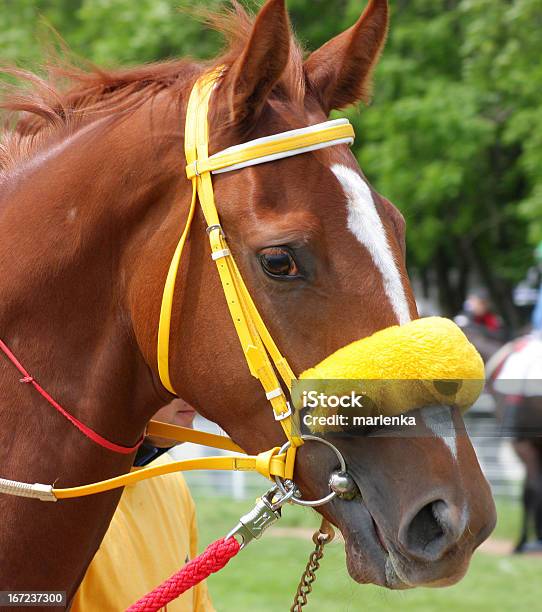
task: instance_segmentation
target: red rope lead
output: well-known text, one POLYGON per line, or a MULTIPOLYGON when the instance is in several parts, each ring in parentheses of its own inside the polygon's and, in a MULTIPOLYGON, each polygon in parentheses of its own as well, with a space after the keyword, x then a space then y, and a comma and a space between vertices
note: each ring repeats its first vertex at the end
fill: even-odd
POLYGON ((155 612, 162 608, 188 590, 207 578, 210 574, 219 571, 240 551, 240 543, 233 537, 226 539, 219 540, 209 545, 203 553, 188 563, 180 570, 159 586, 128 608, 126 612, 155 612))

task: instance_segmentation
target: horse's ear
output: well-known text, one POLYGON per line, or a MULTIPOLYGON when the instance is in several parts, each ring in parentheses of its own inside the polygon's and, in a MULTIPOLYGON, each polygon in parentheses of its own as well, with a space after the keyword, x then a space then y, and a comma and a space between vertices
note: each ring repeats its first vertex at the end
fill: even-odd
POLYGON ((268 0, 257 16, 248 42, 239 58, 234 62, 228 79, 231 83, 230 96, 230 105, 233 121, 237 123, 257 117, 273 87, 281 76, 289 60, 290 34, 290 28, 284 0, 268 0))
POLYGON ((318 95, 327 114, 333 109, 340 109, 362 100, 366 101, 370 93, 371 72, 377 62, 386 39, 389 21, 387 0, 371 0, 355 25, 329 41, 309 56, 305 63, 305 71, 314 91, 318 95))

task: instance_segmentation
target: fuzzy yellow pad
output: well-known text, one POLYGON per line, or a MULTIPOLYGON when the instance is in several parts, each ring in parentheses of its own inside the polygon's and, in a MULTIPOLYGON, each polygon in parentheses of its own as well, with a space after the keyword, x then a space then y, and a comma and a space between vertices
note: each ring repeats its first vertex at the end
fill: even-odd
MULTIPOLYGON (((353 387, 348 381, 357 381, 355 387, 367 393, 368 399, 365 414, 376 414, 397 415, 419 407, 436 404, 453 405, 465 410, 472 405, 482 391, 484 382, 484 366, 480 355, 457 325, 448 319, 437 317, 430 317, 416 320, 401 326, 394 326, 377 332, 372 336, 354 342, 340 349, 316 366, 302 373, 299 379, 320 392, 343 395, 350 392, 353 387)), ((309 388, 301 382, 293 401, 297 407, 301 390, 309 388)))

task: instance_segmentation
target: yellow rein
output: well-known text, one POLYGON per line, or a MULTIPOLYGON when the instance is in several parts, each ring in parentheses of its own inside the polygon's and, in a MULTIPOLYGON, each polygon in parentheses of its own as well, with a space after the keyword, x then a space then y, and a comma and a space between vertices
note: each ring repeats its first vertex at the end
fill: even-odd
MULTIPOLYGON (((211 174, 274 160, 338 144, 351 143, 354 137, 353 127, 345 120, 337 120, 260 139, 232 147, 209 157, 208 152, 208 112, 211 95, 223 70, 218 69, 200 77, 194 86, 188 102, 185 132, 186 173, 193 186, 192 197, 186 224, 172 258, 164 288, 158 330, 157 356, 159 376, 165 388, 175 394, 170 377, 169 362, 169 348, 173 302, 176 279, 184 246, 188 237, 196 206, 199 201, 207 226, 212 258, 216 263, 225 297, 250 373, 260 380, 267 398, 270 402, 276 419, 282 426, 290 446, 283 454, 278 447, 256 455, 207 457, 174 462, 168 465, 147 467, 101 482, 67 489, 40 488, 40 499, 54 500, 89 495, 128 485, 155 476, 173 472, 199 469, 256 471, 268 478, 278 477, 292 479, 293 475, 296 449, 304 441, 293 433, 291 409, 275 371, 279 374, 288 392, 296 378, 290 366, 274 342, 259 313, 241 276, 224 236, 215 203, 211 174)), ((229 438, 152 421, 148 425, 147 434, 243 453, 245 452, 229 438)))
MULTIPOLYGON (((56 499, 64 499, 85 496, 107 491, 141 481, 145 479, 174 472, 204 469, 217 470, 229 470, 256 471, 269 479, 275 476, 286 477, 285 470, 286 453, 280 454, 277 447, 256 456, 228 456, 206 457, 179 461, 168 464, 136 469, 130 473, 92 484, 69 488, 52 490, 56 499)), ((238 446, 228 437, 190 429, 156 421, 151 421, 147 428, 146 435, 166 438, 182 442, 189 442, 229 451, 245 454, 244 450, 238 446)))
POLYGON ((45 492, 40 488, 44 501, 54 501, 61 499, 80 497, 103 492, 138 482, 153 477, 173 472, 205 469, 216 470, 229 470, 255 471, 269 479, 279 475, 282 479, 288 477, 287 471, 288 467, 286 453, 279 453, 280 448, 276 447, 255 456, 247 456, 244 450, 227 437, 151 420, 147 427, 146 435, 165 438, 179 442, 186 442, 238 453, 245 456, 228 456, 206 457, 179 461, 168 464, 137 469, 130 473, 95 483, 69 488, 59 489, 48 487, 45 492))

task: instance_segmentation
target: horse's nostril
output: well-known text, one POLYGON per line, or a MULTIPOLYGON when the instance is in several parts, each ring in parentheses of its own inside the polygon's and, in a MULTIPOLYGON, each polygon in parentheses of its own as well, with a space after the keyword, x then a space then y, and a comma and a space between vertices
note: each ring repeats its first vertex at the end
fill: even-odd
POLYGON ((425 505, 415 514, 411 520, 402 526, 399 532, 399 539, 407 555, 426 561, 435 561, 441 558, 446 552, 460 537, 462 530, 458 513, 453 511, 444 500, 436 500, 425 505))

